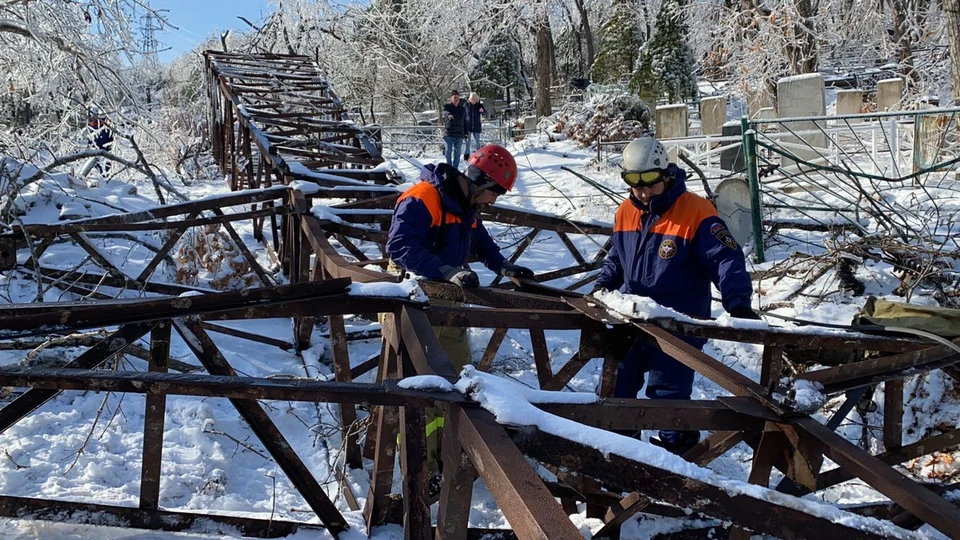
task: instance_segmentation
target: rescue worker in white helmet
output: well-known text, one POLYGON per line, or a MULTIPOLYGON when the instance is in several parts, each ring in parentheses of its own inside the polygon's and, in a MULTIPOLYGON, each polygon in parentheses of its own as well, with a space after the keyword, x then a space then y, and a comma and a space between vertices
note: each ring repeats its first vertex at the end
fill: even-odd
MULTIPOLYGON (((653 137, 643 137, 630 142, 624 149, 620 175, 631 191, 616 213, 611 248, 606 255, 595 290, 618 290, 622 293, 646 296, 664 306, 693 317, 706 319, 711 316, 711 282, 720 290, 723 307, 733 318, 760 319, 751 308, 752 283, 746 269, 744 254, 711 202, 686 190, 686 172, 670 161, 662 144, 653 137)), ((617 334, 611 341, 612 350, 619 359, 615 397, 635 398, 646 381, 646 397, 653 399, 691 399, 694 371, 630 332, 617 334)), ((699 431, 663 430, 650 441, 680 456, 699 442, 699 431)), ((685 341, 700 349, 705 343, 704 339, 684 337, 685 341)))

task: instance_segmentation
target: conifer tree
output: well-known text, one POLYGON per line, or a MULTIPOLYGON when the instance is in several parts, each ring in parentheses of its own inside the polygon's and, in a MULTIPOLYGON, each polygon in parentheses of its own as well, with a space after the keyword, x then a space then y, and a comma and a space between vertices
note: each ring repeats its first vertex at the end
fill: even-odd
POLYGON ((490 97, 499 95, 503 87, 512 86, 514 94, 518 95, 524 87, 519 55, 516 46, 508 34, 503 31, 498 31, 490 39, 478 54, 478 59, 469 73, 470 80, 474 81, 479 94, 490 97))
POLYGON ((631 87, 638 91, 641 97, 656 98, 666 96, 671 103, 693 99, 697 94, 696 73, 697 61, 692 49, 686 39, 689 31, 682 12, 682 0, 664 0, 656 19, 654 35, 639 51, 639 61, 631 79, 631 87))
POLYGON ((601 42, 597 56, 591 69, 591 74, 593 81, 601 84, 616 83, 629 78, 634 69, 637 58, 638 52, 643 42, 643 33, 639 24, 639 20, 631 5, 629 0, 615 0, 612 17, 601 27, 601 42))

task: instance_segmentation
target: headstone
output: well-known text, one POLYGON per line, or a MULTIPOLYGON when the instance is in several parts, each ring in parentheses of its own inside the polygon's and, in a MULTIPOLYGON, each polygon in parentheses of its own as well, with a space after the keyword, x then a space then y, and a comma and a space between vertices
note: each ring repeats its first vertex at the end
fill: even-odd
POLYGON ((903 93, 904 83, 903 78, 891 78, 878 81, 877 86, 877 112, 895 111, 901 109, 901 102, 903 93))
MULTIPOLYGON (((674 104, 657 107, 655 112, 656 124, 656 135, 659 140, 686 137, 688 136, 688 110, 686 104, 674 104)), ((668 150, 668 154, 670 161, 675 163, 678 159, 677 154, 677 148, 668 150)))
POLYGON ((728 178, 719 184, 715 190, 715 203, 718 213, 727 225, 735 240, 742 246, 751 239, 753 224, 752 220, 750 191, 748 182, 740 178, 728 178))
POLYGON ((526 134, 529 134, 535 132, 537 128, 537 118, 534 116, 528 116, 523 118, 523 128, 526 134))
POLYGON ((723 126, 726 121, 726 96, 707 97, 700 101, 700 113, 703 135, 718 135, 722 133, 723 126))
MULTIPOLYGON (((744 154, 742 144, 721 151, 720 162, 721 169, 727 170, 736 173, 742 172, 745 168, 744 154)), ((722 125, 722 137, 742 136, 741 121, 730 121, 722 125)), ((724 142, 722 146, 727 146, 733 143, 729 142, 724 142)))
MULTIPOLYGON (((862 113, 863 95, 863 91, 859 89, 845 89, 843 90, 838 90, 836 94, 836 115, 849 115, 862 113)), ((851 123, 856 121, 852 119, 851 123)))
MULTIPOLYGON (((778 93, 778 110, 780 119, 825 116, 826 107, 823 75, 818 73, 812 73, 782 78, 777 83, 778 93)), ((827 137, 822 130, 826 127, 812 121, 784 123, 781 127, 781 131, 791 131, 800 134, 782 137, 780 141, 786 151, 805 161, 816 161, 827 155, 827 137)), ((786 167, 795 164, 795 160, 783 156, 782 165, 786 167)))

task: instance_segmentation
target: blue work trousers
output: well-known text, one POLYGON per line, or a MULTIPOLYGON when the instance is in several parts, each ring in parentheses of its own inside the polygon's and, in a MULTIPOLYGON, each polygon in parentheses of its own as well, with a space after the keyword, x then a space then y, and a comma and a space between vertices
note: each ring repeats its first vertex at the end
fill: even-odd
MULTIPOLYGON (((690 399, 695 372, 642 338, 635 341, 624 358, 619 361, 614 397, 636 399, 646 379, 646 396, 651 399, 690 399)), ((672 430, 659 431, 660 440, 673 443, 681 432, 672 430)), ((705 343, 704 339, 682 337, 684 341, 700 350, 705 343)))

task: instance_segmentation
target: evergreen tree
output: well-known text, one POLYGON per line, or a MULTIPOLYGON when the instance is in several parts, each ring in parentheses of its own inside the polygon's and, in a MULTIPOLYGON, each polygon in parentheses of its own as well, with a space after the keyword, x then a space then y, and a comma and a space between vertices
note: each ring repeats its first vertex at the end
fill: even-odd
POLYGON ((643 33, 639 24, 639 20, 631 5, 629 0, 615 0, 612 17, 601 27, 601 42, 597 56, 591 69, 591 75, 594 82, 604 84, 620 82, 630 76, 634 69, 637 58, 638 51, 643 42, 643 33))
POLYGON ((640 49, 638 65, 631 79, 631 87, 638 91, 641 97, 654 98, 665 96, 672 102, 686 101, 695 98, 697 94, 696 71, 697 61, 692 49, 685 39, 689 32, 681 10, 683 0, 665 0, 657 16, 653 38, 640 49))
POLYGON ((470 70, 469 75, 470 80, 475 82, 478 94, 489 97, 497 97, 502 91, 503 87, 512 86, 514 95, 519 95, 524 87, 519 55, 515 44, 506 32, 498 31, 490 39, 478 54, 478 60, 470 70))

